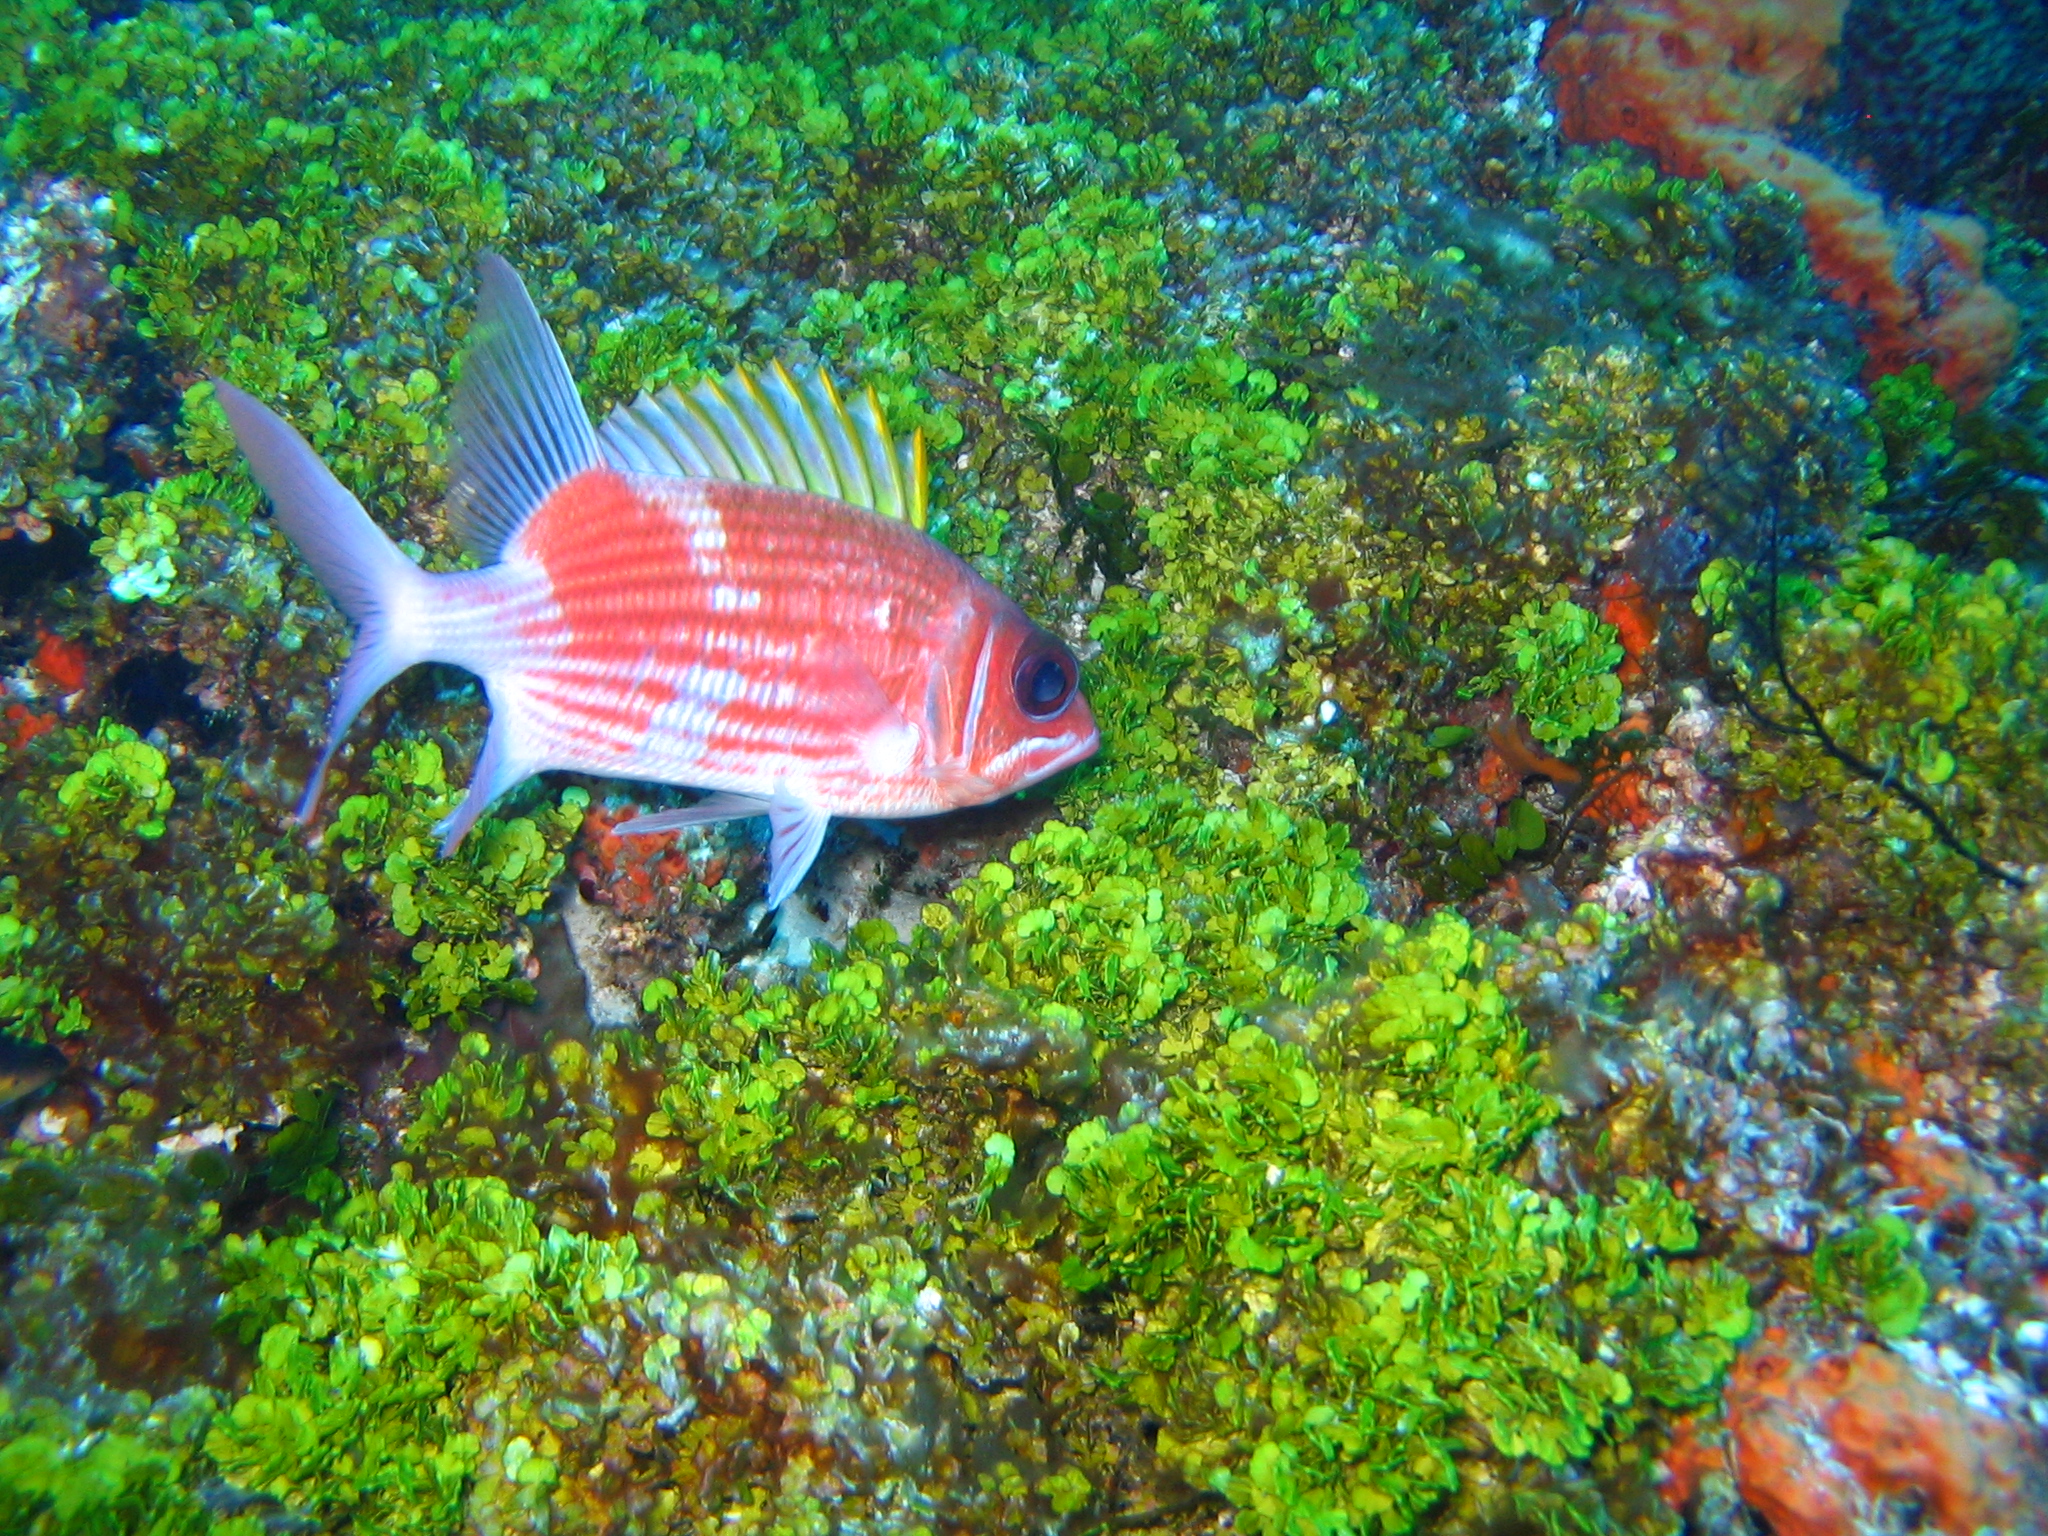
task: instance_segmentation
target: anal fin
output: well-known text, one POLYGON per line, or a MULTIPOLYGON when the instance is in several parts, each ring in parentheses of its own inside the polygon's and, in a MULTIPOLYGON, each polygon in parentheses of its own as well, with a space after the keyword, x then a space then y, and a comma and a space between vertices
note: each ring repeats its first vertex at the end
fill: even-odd
POLYGON ((326 776, 351 724, 376 692, 420 658, 393 644, 387 630, 366 625, 358 634, 355 647, 344 666, 335 691, 326 739, 295 813, 300 822, 310 822, 323 791, 326 776))
POLYGON ((453 854, 467 833, 496 799, 530 774, 532 769, 514 760, 506 744, 511 731, 503 710, 494 707, 486 738, 464 797, 454 812, 437 824, 435 830, 442 837, 441 854, 444 859, 453 854))

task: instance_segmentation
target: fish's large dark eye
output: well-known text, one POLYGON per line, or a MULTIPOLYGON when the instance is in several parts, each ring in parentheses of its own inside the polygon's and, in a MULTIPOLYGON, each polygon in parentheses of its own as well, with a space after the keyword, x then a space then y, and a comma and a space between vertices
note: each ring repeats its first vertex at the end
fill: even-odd
POLYGON ((1051 642, 1026 648, 1019 656, 1013 676, 1014 693, 1020 708, 1033 719, 1049 719, 1065 707, 1076 687, 1076 669, 1072 658, 1051 642))

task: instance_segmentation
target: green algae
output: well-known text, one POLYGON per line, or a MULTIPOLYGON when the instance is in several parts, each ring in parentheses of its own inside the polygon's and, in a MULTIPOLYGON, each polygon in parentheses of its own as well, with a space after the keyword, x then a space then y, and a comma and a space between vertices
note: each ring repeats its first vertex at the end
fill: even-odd
POLYGON ((139 740, 131 729, 109 722, 103 722, 82 765, 62 779, 55 792, 56 807, 65 820, 52 825, 54 833, 77 841, 103 860, 134 859, 142 842, 162 837, 165 830, 164 814, 175 794, 167 779, 168 762, 160 750, 139 740))
POLYGON ((256 1369, 248 1388, 211 1427, 206 1448, 226 1477, 323 1517, 344 1512, 365 1528, 457 1529, 469 1500, 520 1502, 525 1489, 543 1497, 558 1475, 551 1460, 515 1439, 493 1447, 492 1469, 473 1487, 486 1456, 470 1396, 491 1378, 486 1361, 598 1323, 650 1283, 629 1239, 601 1242, 536 1225, 531 1208, 494 1181, 450 1181, 426 1189, 397 1171, 391 1181, 297 1238, 229 1238, 222 1247, 223 1321, 256 1347, 256 1369))
POLYGON ((1256 801, 1243 811, 1204 810, 1187 791, 1171 790, 1140 800, 1104 806, 1085 828, 1053 821, 1011 851, 1008 863, 990 863, 958 894, 969 959, 994 985, 1020 988, 1081 1009, 1109 1039, 1120 1038, 1166 1014, 1200 1023, 1221 1009, 1240 1011, 1276 993, 1300 999, 1326 979, 1345 934, 1364 913, 1355 854, 1327 825, 1256 801))
POLYGON ((0 1158, 0 1228, 10 1249, 14 1281, 0 1306, 0 1346, 5 1349, 7 1381, 0 1391, 0 1521, 6 1529, 55 1536, 119 1529, 183 1536, 211 1529, 256 1536, 263 1523, 209 1509, 198 1491, 212 1473, 202 1443, 221 1401, 208 1337, 215 1292, 208 1255, 220 1234, 220 1209, 197 1183, 164 1161, 153 1167, 120 1154, 47 1150, 0 1158), (169 1371, 157 1357, 164 1352, 176 1363, 169 1371))
POLYGON ((126 988, 142 989, 178 1018, 195 1023, 264 991, 296 992, 337 942, 334 917, 316 860, 227 788, 223 764, 211 759, 177 772, 163 752, 126 727, 103 719, 92 733, 66 728, 39 739, 23 755, 43 777, 24 783, 1 817, 16 870, 4 887, 12 912, 13 1017, 74 1033, 85 1016, 103 1020, 126 988))
POLYGON ((1925 363, 1879 378, 1872 386, 1871 408, 1882 435, 1887 469, 1901 478, 1923 468, 1926 463, 1943 461, 1955 452, 1955 406, 1933 381, 1931 369, 1925 363))
POLYGON ((0 1514, 13 1528, 37 1532, 37 1536, 71 1536, 113 1529, 150 1532, 154 1536, 219 1531, 229 1536, 254 1536, 265 1528, 258 1517, 220 1519, 191 1493, 197 1439, 204 1434, 215 1405, 205 1393, 194 1393, 117 1429, 97 1427, 82 1432, 49 1413, 44 1403, 19 1408, 0 1395, 0 1514))
MULTIPOLYGON (((1246 1024, 1196 1050, 1155 1120, 1080 1122, 1036 1179, 1052 1199, 992 1210, 990 1196, 1017 1174, 1017 1140, 927 1141, 914 1106, 948 1081, 942 1065, 863 1048, 858 1020, 915 1010, 902 970, 931 940, 893 944, 881 926, 799 988, 760 990, 710 969, 649 994, 660 1021, 649 1049, 633 1035, 511 1059, 475 1034, 424 1102, 411 1145, 434 1168, 481 1160, 548 1194, 540 1207, 497 1178, 401 1171, 295 1238, 231 1240, 222 1251, 227 1314, 261 1346, 256 1379, 211 1430, 206 1446, 236 1481, 311 1509, 350 1507, 372 1525, 576 1516, 592 1440, 537 1411, 543 1382, 587 1348, 623 1348, 607 1397, 637 1438, 656 1421, 687 1424, 672 1453, 733 1455, 754 1368, 786 1381, 813 1435, 870 1434, 869 1367, 791 1354, 780 1289, 737 1228, 726 1270, 649 1263, 630 1238, 590 1238, 562 1182, 606 1171, 613 1203, 631 1196, 637 1226, 699 1252, 716 1197, 772 1212, 802 1198, 816 1233, 774 1264, 828 1262, 860 1307, 831 1326, 862 1338, 866 1306, 898 1318, 892 1350, 935 1337, 964 1361, 993 1348, 991 1300, 963 1281, 976 1251, 1043 1266, 1052 1293, 1129 1295, 1097 1366, 1109 1397, 1161 1415, 1160 1453, 1197 1485, 1223 1491, 1257 1529, 1288 1530, 1294 1513, 1319 1508, 1356 1529, 1404 1529, 1455 1485, 1470 1425, 1502 1456, 1562 1462, 1632 1429, 1649 1404, 1692 1405, 1709 1395, 1748 1319, 1742 1288, 1713 1267, 1668 1263, 1695 1242, 1688 1210, 1656 1184, 1625 1180, 1610 1201, 1569 1203, 1528 1190, 1505 1171, 1527 1136, 1553 1113, 1483 944, 1450 918, 1412 934, 1377 924, 1360 974, 1297 1011, 1304 1048, 1246 1024), (923 1235, 889 1257, 898 1221, 923 1235), (330 1464, 336 1436, 361 1453, 330 1464)), ((1010 1497, 1070 1513, 1088 1506, 1089 1476, 1072 1462, 1036 1483, 927 1483, 928 1494, 987 1512, 1010 1497)), ((796 1508, 778 1495, 753 1513, 736 1485, 706 1506, 744 1523, 796 1508)), ((884 1498, 888 1466, 838 1496, 884 1498)), ((1025 1334, 1038 1337, 1073 1304, 1053 1302, 1025 1334)))
POLYGON ((1826 1239, 1816 1249, 1813 1261, 1816 1296, 1823 1301, 1836 1304, 1853 1301, 1876 1332, 1886 1338, 1908 1337, 1917 1331, 1931 1293, 1925 1274, 1910 1256, 1915 1242, 1910 1228, 1896 1216, 1880 1215, 1844 1234, 1826 1239))
POLYGON ((1650 515, 1673 506, 1678 483, 1669 472, 1676 459, 1682 393, 1646 349, 1612 345, 1589 357, 1577 348, 1557 345, 1542 354, 1527 406, 1534 430, 1519 463, 1523 488, 1537 495, 1569 498, 1577 517, 1556 529, 1563 542, 1594 553, 1619 544, 1650 515))
POLYGON ((1623 692, 1615 671, 1625 656, 1614 628, 1573 602, 1559 601, 1544 609, 1530 603, 1502 629, 1502 642, 1516 678, 1515 704, 1536 738, 1566 752, 1590 735, 1612 729, 1619 721, 1623 692))
MULTIPOLYGON (((424 1093, 405 1145, 430 1168, 510 1167, 535 1188, 554 1188, 562 1209, 587 1222, 603 1211, 630 1212, 652 1231, 680 1235, 735 1205, 757 1211, 812 1207, 881 1179, 896 1187, 883 1200, 927 1225, 938 1213, 927 1149, 916 1134, 922 1101, 936 1114, 948 1110, 965 1076, 1015 1086, 1054 1101, 1073 1098, 1094 1080, 1091 1041, 1077 1010, 992 989, 963 964, 949 916, 935 908, 904 942, 883 922, 858 925, 845 951, 791 982, 764 983, 707 955, 685 975, 652 983, 643 998, 653 1026, 646 1034, 612 1032, 589 1044, 558 1040, 540 1062, 508 1057, 481 1034, 469 1034, 453 1069, 424 1093)), ((946 1179, 987 1167, 984 1145, 946 1151, 946 1179)))
POLYGON ((40 1040, 85 1032, 91 1027, 79 999, 66 995, 53 954, 54 944, 44 945, 44 931, 21 917, 20 878, 10 875, 0 882, 0 901, 6 904, 0 912, 0 1026, 11 1035, 40 1040))
POLYGON ((1361 1529, 1403 1529, 1454 1487, 1467 1425, 1482 1425, 1495 1453, 1561 1463, 1632 1430, 1653 1405, 1692 1406, 1708 1398, 1748 1321, 1744 1286, 1715 1267, 1668 1262, 1696 1241, 1687 1208, 1656 1183, 1625 1180, 1611 1202, 1566 1202, 1528 1190, 1507 1171, 1529 1134, 1554 1112, 1485 946, 1452 918, 1413 933, 1371 923, 1359 971, 1274 1017, 1289 1045, 1251 1024, 1197 1037, 1156 1118, 1081 1121, 1041 1179, 1054 1204, 990 1200, 1016 1179, 1021 1144, 1008 1131, 929 1144, 914 1105, 945 1106, 943 1059, 890 1052, 887 1019, 906 1031, 923 995, 955 1015, 980 1007, 999 1036, 1019 1017, 982 983, 917 981, 946 954, 952 924, 932 912, 907 946, 876 924, 799 987, 762 990, 707 963, 648 994, 659 1021, 650 1050, 629 1036, 555 1048, 541 1072, 471 1036, 460 1065, 429 1092, 412 1146, 437 1166, 512 1166, 566 1212, 590 1208, 562 1185, 607 1167, 608 1200, 677 1241, 717 1214, 713 1194, 769 1213, 801 1206, 824 1233, 845 1221, 906 1220, 948 1255, 1030 1243, 1073 1295, 1109 1294, 1118 1342, 1099 1361, 1107 1391, 1166 1420, 1160 1452, 1195 1485, 1224 1491, 1260 1529, 1289 1530, 1287 1510, 1321 1508, 1361 1529))
MULTIPOLYGON (((1868 541, 1847 556, 1833 580, 1781 579, 1778 598, 1785 671, 1778 672, 1768 657, 1730 647, 1732 666, 1759 706, 1760 718, 1739 735, 1746 775, 1788 799, 1810 795, 1868 860, 1892 901, 1968 905, 1977 875, 1942 846, 1928 817, 1889 788, 1894 781, 1924 799, 1977 854, 2012 867, 2036 863, 2046 854, 2039 815, 2048 732, 2038 701, 2048 656, 2048 590, 2029 582, 2010 561, 1994 561, 1980 572, 1960 571, 1896 538, 1868 541), (1875 773, 1861 773, 1824 749, 1814 725, 1875 773), (1787 685, 1815 711, 1806 718, 1787 685)), ((1745 578, 1740 568, 1719 562, 1701 576, 1701 604, 1722 623, 1737 615, 1745 578)))
MULTIPOLYGON (((1151 1304, 1099 1360, 1110 1399, 1172 1413, 1198 1487, 1214 1475, 1252 1519, 1286 1486, 1305 1499, 1344 1482, 1409 1490, 1358 1515, 1422 1510, 1453 1484, 1449 1458, 1411 1485, 1381 1477, 1388 1452, 1331 1452, 1328 1425, 1352 1420, 1347 1387, 1298 1366, 1315 1352, 1236 1346, 1192 1388, 1135 1368, 1227 1325, 1191 1299, 1269 1284, 1264 1323, 1286 1299, 1285 1340, 1333 1327, 1331 1351, 1349 1348, 1326 1310, 1378 1284, 1395 1257, 1461 1301, 1429 1325, 1460 1332, 1471 1374, 1433 1389, 1444 1458, 1469 1422, 1485 1424, 1495 1453, 1563 1459, 1634 1427, 1643 1402, 1695 1402, 1708 1393, 1748 1313, 1718 1270, 1673 1269, 1654 1254, 1692 1246, 1685 1209, 1649 1183, 1576 1207, 1527 1191, 1505 1171, 1528 1133, 1552 1113, 1484 947, 1448 919, 1414 934, 1360 920, 1352 972, 1307 971, 1300 1002, 1279 999, 1239 944, 1186 945, 1201 964, 1161 1014, 1185 1061, 1157 1121, 1081 1122, 1047 1176, 1045 1126, 961 1115, 965 1103, 1008 1085, 1071 1100, 1094 1080, 1085 1046, 1077 1073, 1062 1032, 1131 1007, 1109 996, 1087 1007, 1033 1001, 1033 970, 1009 959, 1010 991, 981 972, 1020 940, 996 927, 969 946, 970 914, 930 909, 907 942, 875 923, 793 985, 762 986, 711 961, 647 994, 655 1028, 521 1057, 471 1033, 453 1067, 424 1093, 407 1145, 432 1191, 497 1168, 538 1201, 532 1219, 577 1230, 626 1218, 665 1252, 698 1252, 707 1232, 756 1252, 732 1207, 778 1222, 801 1210, 806 1225, 784 1264, 833 1247, 840 1232, 904 1231, 946 1262, 905 1285, 944 1297, 963 1359, 992 1350, 1004 1302, 963 1285, 961 1266, 979 1252, 1039 1254, 1040 1286, 1098 1292, 1109 1281, 1151 1304), (1298 1014, 1310 1054, 1254 1028, 1195 1027, 1191 999, 1227 997, 1233 984, 1298 1014), (1608 1336, 1609 1349, 1560 1379, 1563 1343, 1608 1336), (1220 1371, 1235 1378, 1237 1440, 1216 1430, 1220 1371), (1458 1276, 1521 1274, 1517 1296, 1458 1276), (1296 1415, 1268 1433, 1273 1402, 1296 1415)), ((737 1371, 779 1360, 766 1325, 778 1281, 676 1277, 737 1371)), ((1072 828, 1006 863, 1007 897, 1124 844, 1072 828)), ((1085 1508, 1088 1475, 1077 1468, 1014 1486, 1006 1496, 1085 1508)), ((1075 1301, 1031 1302, 1026 1340, 1056 1337, 1075 1301)), ((726 1401, 695 1427, 728 1451, 743 1408, 726 1401)), ((965 1483, 942 1495, 987 1510, 965 1483)), ((840 1497, 881 1497, 884 1485, 863 1483, 840 1497)))
POLYGON ((562 868, 565 843, 581 826, 589 794, 573 786, 536 817, 482 818, 453 857, 439 857, 437 825, 454 810, 461 795, 447 783, 440 746, 426 741, 378 744, 370 777, 375 790, 344 800, 327 835, 350 872, 369 875, 397 934, 415 942, 408 952, 416 970, 382 973, 373 986, 395 995, 414 1024, 464 1016, 496 998, 531 999, 528 978, 513 973, 521 960, 518 920, 539 911, 562 868))
POLYGON ((1083 1292, 1113 1283, 1130 1295, 1114 1386, 1163 1421, 1158 1453, 1197 1486, 1223 1491, 1253 1530, 1406 1530, 1458 1484, 1459 1424, 1481 1425, 1498 1453, 1556 1464, 1584 1458, 1647 1400, 1676 1407, 1705 1401, 1749 1324, 1740 1284, 1715 1270, 1674 1272, 1660 1255, 1691 1251, 1697 1239, 1688 1209, 1657 1184, 1623 1179, 1610 1203, 1538 1195, 1505 1173, 1527 1136, 1554 1111, 1530 1080, 1526 1038, 1487 972, 1487 949, 1453 918, 1412 934, 1384 928, 1381 952, 1344 1000, 1315 1007, 1295 1045, 1248 1024, 1200 1055, 1170 1085, 1157 1119, 1114 1130, 1098 1119, 1072 1130, 1050 1184, 1075 1213, 1075 1250, 1062 1275, 1083 1292), (1589 1358, 1578 1341, 1597 1333, 1609 1342, 1589 1358))

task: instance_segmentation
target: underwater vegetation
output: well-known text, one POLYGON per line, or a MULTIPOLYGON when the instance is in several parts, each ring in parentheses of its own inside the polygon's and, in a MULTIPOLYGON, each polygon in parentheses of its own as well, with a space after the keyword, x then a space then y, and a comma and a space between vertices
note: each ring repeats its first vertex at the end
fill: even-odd
POLYGON ((1244 1024, 1169 1083, 1157 1116, 1113 1131, 1099 1118, 1075 1127, 1047 1186, 1075 1208, 1077 1248, 1061 1275, 1085 1292, 1120 1283, 1140 1319, 1122 1345, 1118 1386, 1162 1419, 1156 1451, 1194 1484, 1223 1491, 1253 1530, 1406 1528, 1456 1486, 1459 1429, 1477 1427, 1499 1452, 1557 1466, 1586 1458, 1604 1439, 1626 1437, 1649 1404, 1683 1408, 1705 1400, 1751 1324, 1744 1282, 1720 1269, 1672 1272, 1661 1255, 1690 1253, 1698 1241, 1687 1208, 1662 1185, 1624 1178, 1608 1205, 1540 1196, 1502 1171, 1551 1106, 1527 1078, 1526 1040, 1486 971, 1487 951, 1454 917, 1414 934, 1388 924, 1351 997, 1326 1003, 1295 1025, 1305 1046, 1244 1024), (1271 1377, 1243 1380, 1242 1364, 1271 1362, 1271 1377), (1580 1343, 1597 1333, 1609 1346, 1587 1359, 1580 1343), (1344 1066, 1315 1071, 1318 1055, 1344 1066))
MULTIPOLYGON (((1768 671, 1747 659, 1734 667, 1765 736, 1747 739, 1747 772, 1792 800, 1816 790, 1815 801, 1871 830, 1885 850, 1908 857, 1940 833, 1953 850, 2019 869, 2042 862, 2044 825, 2027 801, 2048 746, 2043 687, 2048 667, 2048 587, 2028 583, 2011 561, 1993 561, 1980 572, 1957 572, 1898 538, 1864 542, 1825 584, 1783 578, 1769 602, 1783 635, 1778 646, 1783 664, 1768 671)), ((1741 577, 1712 565, 1702 576, 1702 605, 1725 620, 1741 577)))
POLYGON ((1261 1532, 2041 1532, 2048 1405, 2048 533, 2041 219, 2027 207, 2026 7, 1811 3, 1075 0, 1057 5, 541 0, 512 7, 23 0, 0 30, 0 1532, 1261 1532), (834 824, 807 885, 769 913, 766 850, 744 823, 652 843, 615 829, 676 799, 648 785, 552 773, 507 796, 448 859, 436 836, 483 744, 487 703, 466 674, 422 666, 380 692, 342 750, 321 816, 295 821, 349 633, 247 476, 211 380, 274 403, 409 557, 444 572, 450 419, 487 250, 524 272, 592 412, 739 365, 830 366, 930 449, 930 530, 1074 650, 1104 741, 1098 758, 1018 798, 922 822, 834 824), (1963 73, 1870 64, 1919 32, 1963 73))

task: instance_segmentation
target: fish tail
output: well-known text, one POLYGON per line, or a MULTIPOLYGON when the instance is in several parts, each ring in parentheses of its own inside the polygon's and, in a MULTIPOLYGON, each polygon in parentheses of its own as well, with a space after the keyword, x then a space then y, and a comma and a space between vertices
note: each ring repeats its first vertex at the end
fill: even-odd
POLYGON ((289 424, 243 391, 216 379, 214 389, 253 473, 273 503, 276 520, 312 568, 324 588, 356 625, 354 647, 337 684, 326 743, 296 812, 302 821, 311 817, 318 801, 325 774, 351 722, 379 688, 414 664, 431 659, 427 616, 431 578, 397 547, 289 424))

